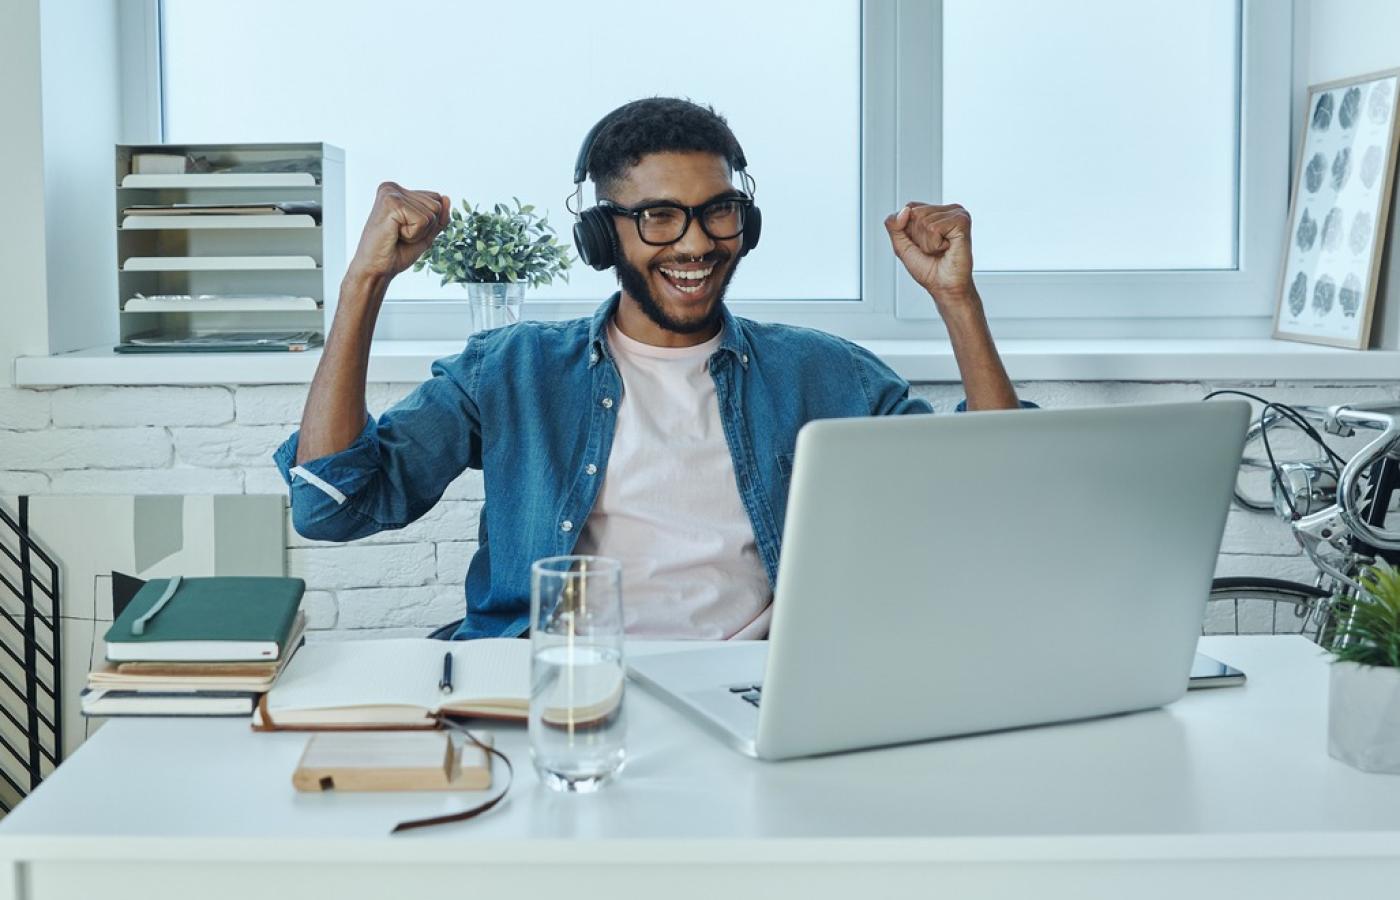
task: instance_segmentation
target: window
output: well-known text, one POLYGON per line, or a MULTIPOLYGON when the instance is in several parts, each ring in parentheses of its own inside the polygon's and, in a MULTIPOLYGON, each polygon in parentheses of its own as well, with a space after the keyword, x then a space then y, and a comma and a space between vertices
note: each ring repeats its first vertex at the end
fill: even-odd
MULTIPOLYGON (((542 0, 530 5, 352 2, 251 0, 236 7, 189 0, 161 0, 163 135, 170 141, 327 140, 347 150, 347 238, 355 240, 378 181, 388 178, 485 203, 516 196, 545 210, 565 241, 572 223, 563 206, 580 137, 606 110, 642 94, 678 94, 711 103, 728 117, 746 148, 764 215, 763 247, 745 261, 729 295, 740 314, 810 324, 855 338, 937 338, 943 333, 933 305, 893 259, 881 221, 904 200, 958 200, 974 212, 979 286, 999 336, 1265 335, 1277 283, 1287 199, 1292 26, 1289 4, 1259 0, 823 0, 795 5, 718 0, 703 11, 671 2, 542 0)), ((440 315, 460 293, 424 273, 396 280, 379 334, 401 338, 448 333, 440 315)), ((531 293, 531 314, 545 319, 582 315, 615 286, 611 275, 575 267, 570 284, 531 293)))
POLYGON ((1118 0, 1083 0, 1054 4, 1036 0, 945 0, 943 23, 943 192, 978 213, 978 263, 984 271, 1227 270, 1236 266, 1237 152, 1239 93, 1237 85, 1238 33, 1236 4, 1219 0, 1123 3, 1118 0))
MULTIPOLYGON (((1290 6, 1261 0, 1144 0, 1130 4, 1083 0, 1034 3, 1027 0, 946 0, 900 4, 901 118, 897 136, 899 196, 971 197, 980 292, 1002 336, 1266 336, 1279 275, 1288 186, 1292 27, 1290 6), (1122 132, 1111 137, 1115 160, 1106 174, 1116 187, 1080 190, 1057 182, 1056 173, 1103 155, 1092 149, 1107 128, 1122 132), (1182 219, 1172 200, 1195 207, 1185 218, 1202 234, 1160 245, 1170 228, 1151 220, 1154 212, 1182 219), (1085 124, 1085 105, 1112 110, 1113 121, 1085 124), (1193 161, 1188 175, 1161 164, 1160 154, 1193 161), (1062 222, 1045 220, 1058 195, 1070 207, 1062 222), (927 111, 928 121, 904 119, 909 109, 927 111)), ((896 282, 896 319, 908 325, 937 316, 910 278, 896 282)))
MULTIPOLYGON (((546 211, 565 242, 573 221, 564 208, 581 139, 603 113, 641 95, 684 95, 716 106, 741 138, 765 216, 762 252, 744 260, 729 295, 744 300, 854 300, 860 297, 860 5, 858 0, 805 1, 798 16, 789 5, 713 0, 703 10, 625 0, 540 0, 529 4, 298 0, 248 0, 235 4, 164 0, 164 138, 176 142, 325 140, 346 150, 348 260, 380 181, 390 180, 487 205, 516 196, 546 211)), ((567 283, 536 291, 531 298, 598 302, 616 289, 614 277, 576 264, 567 283)), ((459 299, 463 292, 428 273, 407 272, 391 288, 390 299, 459 299)))

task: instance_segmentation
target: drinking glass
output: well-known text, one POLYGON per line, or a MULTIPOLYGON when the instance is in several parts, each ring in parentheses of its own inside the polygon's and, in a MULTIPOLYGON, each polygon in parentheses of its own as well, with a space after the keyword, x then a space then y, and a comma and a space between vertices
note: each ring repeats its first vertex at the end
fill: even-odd
POLYGON ((532 761, 541 781, 556 790, 584 793, 596 790, 620 772, 625 756, 623 629, 620 562, 604 557, 566 556, 541 559, 532 565, 531 629, 532 657, 532 690, 529 708, 529 729, 532 761))

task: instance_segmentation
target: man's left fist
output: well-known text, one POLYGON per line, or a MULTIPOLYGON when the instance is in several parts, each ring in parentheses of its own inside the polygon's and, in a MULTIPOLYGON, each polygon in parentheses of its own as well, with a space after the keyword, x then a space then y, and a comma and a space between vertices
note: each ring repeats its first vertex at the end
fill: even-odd
POLYGON ((896 214, 888 216, 884 222, 896 255, 917 282, 932 294, 939 303, 958 303, 974 295, 970 215, 961 205, 933 205, 911 201, 896 214))

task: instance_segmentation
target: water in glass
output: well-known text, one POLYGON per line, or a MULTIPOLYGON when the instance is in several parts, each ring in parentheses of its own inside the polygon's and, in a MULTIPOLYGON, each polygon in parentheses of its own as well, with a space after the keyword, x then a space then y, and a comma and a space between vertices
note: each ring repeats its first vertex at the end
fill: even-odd
POLYGON ((623 637, 620 565, 616 560, 599 557, 573 556, 539 560, 532 568, 532 691, 528 717, 532 759, 542 783, 560 790, 585 793, 596 789, 618 774, 625 758, 625 731, 623 637))

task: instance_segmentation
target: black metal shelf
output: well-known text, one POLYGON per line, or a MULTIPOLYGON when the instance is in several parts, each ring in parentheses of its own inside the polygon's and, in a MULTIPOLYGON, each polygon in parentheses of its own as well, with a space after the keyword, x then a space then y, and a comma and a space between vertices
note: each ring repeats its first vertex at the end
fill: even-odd
POLYGON ((13 515, 0 503, 0 670, 0 781, 0 810, 8 812, 12 805, 6 797, 24 798, 62 759, 63 720, 59 566, 34 540, 28 529, 28 497, 19 497, 17 515, 13 515))

